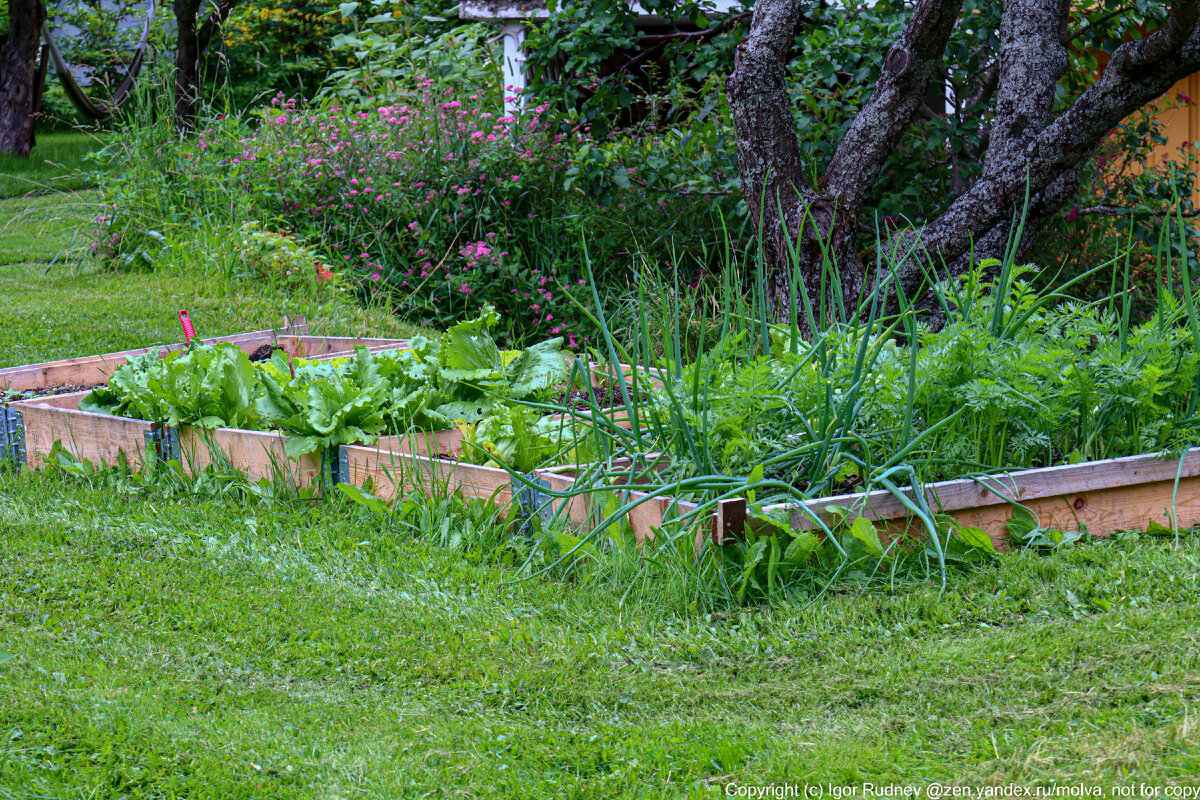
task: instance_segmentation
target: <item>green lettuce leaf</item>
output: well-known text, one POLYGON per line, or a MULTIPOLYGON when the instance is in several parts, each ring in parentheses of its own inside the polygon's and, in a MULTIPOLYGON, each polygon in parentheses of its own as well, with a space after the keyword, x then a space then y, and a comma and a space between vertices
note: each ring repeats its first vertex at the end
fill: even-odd
POLYGON ((441 376, 450 381, 483 381, 503 378, 503 366, 500 351, 489 330, 499 322, 499 316, 491 305, 486 305, 478 318, 454 326, 446 331, 440 339, 441 376))
POLYGON ((508 367, 507 376, 511 385, 510 396, 516 399, 522 399, 541 394, 558 390, 569 378, 569 368, 561 348, 564 340, 559 337, 532 346, 520 353, 508 367))

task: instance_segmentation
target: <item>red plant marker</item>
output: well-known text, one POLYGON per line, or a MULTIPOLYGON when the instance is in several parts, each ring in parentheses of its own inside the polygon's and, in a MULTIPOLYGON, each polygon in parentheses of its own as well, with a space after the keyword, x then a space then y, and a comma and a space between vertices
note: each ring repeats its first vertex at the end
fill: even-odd
POLYGON ((196 338, 196 334, 188 313, 187 309, 181 309, 178 314, 180 323, 185 337, 185 343, 190 343, 192 339, 196 338))

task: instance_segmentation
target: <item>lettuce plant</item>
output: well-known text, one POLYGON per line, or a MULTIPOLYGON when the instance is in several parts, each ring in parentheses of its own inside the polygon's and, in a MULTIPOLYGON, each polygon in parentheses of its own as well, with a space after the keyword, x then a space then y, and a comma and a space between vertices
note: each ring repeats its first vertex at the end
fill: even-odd
POLYGON ((330 363, 290 358, 278 350, 269 361, 254 365, 236 345, 196 343, 161 358, 155 353, 145 355, 118 369, 107 387, 92 391, 80 405, 85 410, 203 428, 232 427, 286 432, 288 456, 323 453, 341 444, 370 443, 382 435, 463 428, 470 459, 528 470, 574 448, 563 424, 528 404, 546 402, 564 387, 570 375, 562 338, 551 339, 519 352, 501 352, 492 334, 501 317, 487 304, 478 317, 451 327, 438 338, 414 337, 409 348, 373 354, 360 347, 353 358, 330 363))

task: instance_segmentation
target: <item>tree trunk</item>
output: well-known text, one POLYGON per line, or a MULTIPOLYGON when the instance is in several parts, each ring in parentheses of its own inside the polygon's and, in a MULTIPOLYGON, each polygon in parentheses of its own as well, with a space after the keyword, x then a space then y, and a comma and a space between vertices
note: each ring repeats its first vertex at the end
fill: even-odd
POLYGON ((198 34, 198 15, 200 0, 175 0, 174 7, 177 29, 177 40, 175 64, 175 81, 174 94, 176 127, 181 131, 189 131, 194 127, 199 101, 200 86, 199 71, 200 48, 198 34))
POLYGON ((9 33, 0 48, 0 154, 28 157, 33 141, 38 49, 41 23, 44 19, 44 10, 38 0, 9 0, 9 33))
MULTIPOLYGON (((1019 254, 1078 187, 1082 170, 1108 132, 1133 112, 1161 96, 1178 80, 1200 69, 1200 0, 1173 0, 1163 27, 1115 49, 1104 73, 1073 102, 1055 114, 1057 95, 1067 64, 1069 0, 1004 0, 999 34, 1000 50, 978 93, 966 105, 975 114, 992 100, 989 129, 981 139, 982 170, 941 212, 916 229, 880 232, 881 260, 896 271, 899 289, 914 298, 935 279, 960 273, 982 257, 1001 255, 1011 243, 1019 254), (1012 243, 1014 217, 1020 216, 1028 196, 1027 221, 1022 240, 1012 243)), ((917 114, 931 86, 945 79, 944 48, 962 12, 963 0, 914 0, 908 23, 889 50, 873 92, 848 129, 824 173, 812 186, 805 177, 812 172, 798 149, 784 77, 802 0, 757 0, 748 38, 737 49, 735 68, 727 87, 737 141, 741 187, 762 242, 761 257, 776 318, 787 317, 794 275, 815 302, 832 273, 838 276, 842 300, 827 300, 825 321, 850 314, 861 289, 891 275, 867 276, 854 253, 858 222, 886 161, 917 114)), ((882 288, 890 295, 898 287, 890 280, 882 288)))
MULTIPOLYGON (((917 0, 910 22, 890 50, 873 93, 848 130, 817 188, 807 184, 783 74, 804 0, 758 0, 747 40, 739 48, 727 89, 738 146, 738 162, 743 194, 758 230, 773 316, 787 322, 793 313, 790 296, 807 297, 816 326, 853 316, 867 277, 855 252, 858 219, 885 163, 941 73, 942 53, 962 6, 961 0, 917 0), (793 286, 793 277, 800 278, 800 286, 793 286)), ((807 313, 800 311, 801 331, 810 334, 807 313)))

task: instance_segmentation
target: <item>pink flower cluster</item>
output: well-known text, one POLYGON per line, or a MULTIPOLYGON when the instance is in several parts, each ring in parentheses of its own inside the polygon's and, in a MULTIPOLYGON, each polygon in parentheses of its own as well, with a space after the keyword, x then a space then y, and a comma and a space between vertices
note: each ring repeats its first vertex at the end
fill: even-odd
MULTIPOLYGON (((578 245, 580 209, 594 215, 599 200, 580 188, 577 166, 595 148, 586 126, 563 124, 544 103, 515 116, 495 113, 478 95, 459 96, 422 78, 400 100, 366 110, 305 103, 280 96, 260 112, 257 126, 228 119, 199 134, 187 156, 185 173, 221 173, 221 181, 235 181, 262 220, 284 227, 297 241, 321 250, 348 284, 366 293, 385 292, 400 312, 437 327, 476 313, 481 303, 492 302, 515 328, 530 334, 563 335, 573 348, 584 342, 573 295, 581 292, 572 254, 578 245)), ((618 214, 628 206, 657 207, 658 198, 635 189, 622 195, 612 207, 618 214)))

